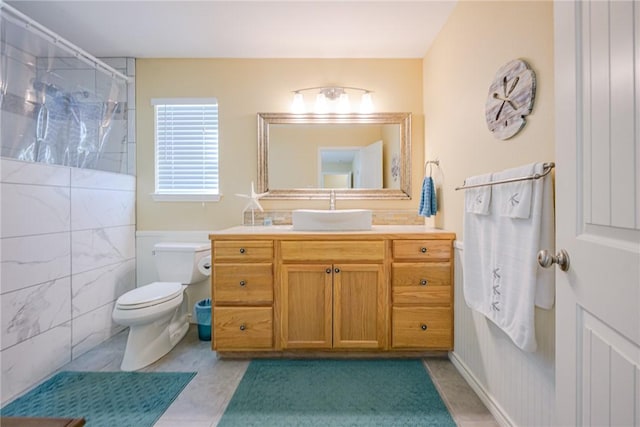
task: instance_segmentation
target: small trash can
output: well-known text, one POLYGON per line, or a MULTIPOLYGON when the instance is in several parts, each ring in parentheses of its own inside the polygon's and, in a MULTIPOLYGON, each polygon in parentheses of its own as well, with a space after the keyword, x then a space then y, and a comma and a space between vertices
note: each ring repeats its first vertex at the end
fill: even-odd
POLYGON ((195 311, 198 330, 198 336, 201 341, 211 341, 211 299, 204 299, 196 303, 194 307, 195 311))

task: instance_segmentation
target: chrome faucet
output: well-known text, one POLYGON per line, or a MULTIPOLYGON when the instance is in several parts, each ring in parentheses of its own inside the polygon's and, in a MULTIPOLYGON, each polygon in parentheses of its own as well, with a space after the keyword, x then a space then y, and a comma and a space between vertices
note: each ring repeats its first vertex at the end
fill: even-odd
POLYGON ((330 204, 329 209, 331 210, 335 210, 336 208, 336 199, 335 190, 330 190, 330 204))

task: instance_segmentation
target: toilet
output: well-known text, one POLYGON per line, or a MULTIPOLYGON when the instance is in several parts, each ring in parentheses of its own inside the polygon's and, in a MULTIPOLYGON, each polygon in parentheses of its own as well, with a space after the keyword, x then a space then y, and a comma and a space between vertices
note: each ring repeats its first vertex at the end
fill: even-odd
POLYGON ((210 243, 171 243, 167 242, 154 245, 154 260, 160 281, 141 286, 122 295, 118 298, 112 315, 113 321, 130 329, 121 368, 124 371, 134 371, 149 365, 169 352, 184 336, 189 328, 188 317, 189 309, 187 299, 184 293, 188 285, 205 280, 208 276, 197 267, 202 258, 210 256, 210 243))

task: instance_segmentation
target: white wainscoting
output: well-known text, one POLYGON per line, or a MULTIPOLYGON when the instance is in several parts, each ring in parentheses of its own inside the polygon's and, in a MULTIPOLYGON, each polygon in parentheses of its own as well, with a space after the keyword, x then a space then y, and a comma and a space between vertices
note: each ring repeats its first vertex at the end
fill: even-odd
POLYGON ((539 349, 532 353, 524 352, 514 345, 507 335, 481 314, 469 308, 464 299, 463 289, 464 273, 462 266, 463 242, 455 242, 455 299, 454 303, 455 317, 454 329, 455 333, 454 350, 450 355, 451 361, 474 389, 501 425, 510 426, 548 426, 554 423, 555 392, 555 309, 549 310, 536 309, 535 314, 536 337, 539 349))

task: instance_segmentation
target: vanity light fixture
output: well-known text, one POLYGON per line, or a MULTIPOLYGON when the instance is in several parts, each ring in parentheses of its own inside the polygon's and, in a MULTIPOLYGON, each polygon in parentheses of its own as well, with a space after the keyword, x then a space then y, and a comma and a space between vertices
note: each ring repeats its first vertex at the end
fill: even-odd
POLYGON ((359 112, 363 114, 369 114, 373 112, 373 104, 370 90, 361 88, 342 86, 329 86, 325 87, 313 87, 300 89, 293 91, 294 95, 291 107, 291 111, 296 114, 305 114, 307 110, 302 92, 307 91, 317 91, 315 103, 313 112, 320 114, 335 113, 342 114, 351 113, 352 109, 349 97, 348 92, 362 92, 362 94, 359 112))

